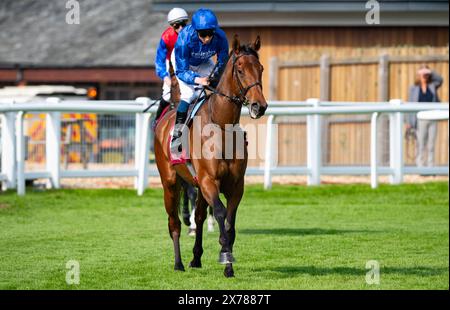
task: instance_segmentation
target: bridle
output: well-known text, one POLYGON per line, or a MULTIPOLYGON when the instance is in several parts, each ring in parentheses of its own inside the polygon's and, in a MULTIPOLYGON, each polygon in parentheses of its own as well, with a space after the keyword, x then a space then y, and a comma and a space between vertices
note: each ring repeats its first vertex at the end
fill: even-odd
POLYGON ((256 86, 260 86, 262 90, 262 84, 259 80, 250 85, 246 87, 244 87, 239 77, 238 73, 236 73, 236 63, 239 58, 248 55, 257 57, 251 54, 241 54, 237 56, 233 53, 233 63, 232 74, 235 78, 238 84, 240 96, 239 98, 240 102, 241 103, 246 106, 250 103, 249 102, 246 96, 249 90, 254 87, 256 86))
MULTIPOLYGON (((233 52, 233 56, 232 73, 233 79, 235 79, 238 85, 239 89, 239 96, 230 96, 225 94, 210 86, 205 86, 205 88, 215 94, 225 97, 234 104, 247 106, 250 103, 246 96, 249 90, 256 86, 260 86, 262 90, 262 84, 259 80, 246 87, 244 87, 235 69, 237 60, 244 56, 252 56, 257 57, 252 54, 248 53, 243 53, 236 56, 233 52)), ((215 67, 212 71, 213 72, 215 71, 215 67)))

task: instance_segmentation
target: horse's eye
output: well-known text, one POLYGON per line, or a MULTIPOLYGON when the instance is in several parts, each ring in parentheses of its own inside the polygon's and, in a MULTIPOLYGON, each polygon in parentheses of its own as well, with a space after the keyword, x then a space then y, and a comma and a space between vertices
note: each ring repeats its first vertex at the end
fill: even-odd
POLYGON ((244 72, 240 69, 236 70, 238 71, 238 73, 242 75, 243 73, 244 72))

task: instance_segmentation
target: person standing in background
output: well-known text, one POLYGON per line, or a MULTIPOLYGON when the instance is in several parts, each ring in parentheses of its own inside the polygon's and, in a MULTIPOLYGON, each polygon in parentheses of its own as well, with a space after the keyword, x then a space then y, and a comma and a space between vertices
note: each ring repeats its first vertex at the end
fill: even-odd
MULTIPOLYGON (((409 123, 407 126, 407 130, 412 128, 417 130, 417 144, 416 163, 418 167, 429 166, 434 166, 434 158, 435 144, 437 133, 437 122, 433 120, 418 120, 416 114, 410 114, 409 123)), ((443 84, 443 77, 433 71, 426 65, 422 65, 417 72, 415 84, 410 88, 408 102, 435 103, 440 101, 437 92, 438 88, 443 84)))

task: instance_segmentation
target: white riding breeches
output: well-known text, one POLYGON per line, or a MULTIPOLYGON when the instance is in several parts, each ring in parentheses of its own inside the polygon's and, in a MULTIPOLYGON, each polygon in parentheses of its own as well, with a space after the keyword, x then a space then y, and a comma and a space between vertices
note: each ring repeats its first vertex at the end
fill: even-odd
MULTIPOLYGON (((181 80, 177 77, 179 85, 180 91, 180 99, 190 103, 199 95, 201 90, 196 90, 195 88, 196 84, 188 84, 181 80)), ((198 66, 190 66, 189 69, 195 72, 201 76, 199 77, 208 77, 214 68, 215 65, 212 59, 210 59, 205 63, 203 63, 198 66)), ((172 53, 171 58, 172 63, 174 67, 176 73, 175 54, 176 53, 172 53)))
MULTIPOLYGON (((172 86, 165 84, 163 80, 162 94, 162 98, 167 102, 169 102, 171 98, 171 87, 172 86)), ((168 59, 166 59, 166 66, 168 72, 169 70, 170 64, 168 59)), ((170 76, 169 77, 170 79, 170 76)))

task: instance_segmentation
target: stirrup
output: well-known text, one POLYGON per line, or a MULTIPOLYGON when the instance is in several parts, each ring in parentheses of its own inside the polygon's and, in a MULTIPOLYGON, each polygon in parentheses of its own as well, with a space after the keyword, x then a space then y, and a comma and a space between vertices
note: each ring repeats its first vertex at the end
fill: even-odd
POLYGON ((179 130, 174 130, 174 131, 170 146, 170 150, 172 154, 181 154, 182 150, 182 146, 183 128, 184 125, 183 125, 179 127, 179 130))
POLYGON ((179 138, 173 138, 170 145, 170 149, 172 154, 180 154, 182 152, 182 148, 181 137, 177 137, 179 138))

